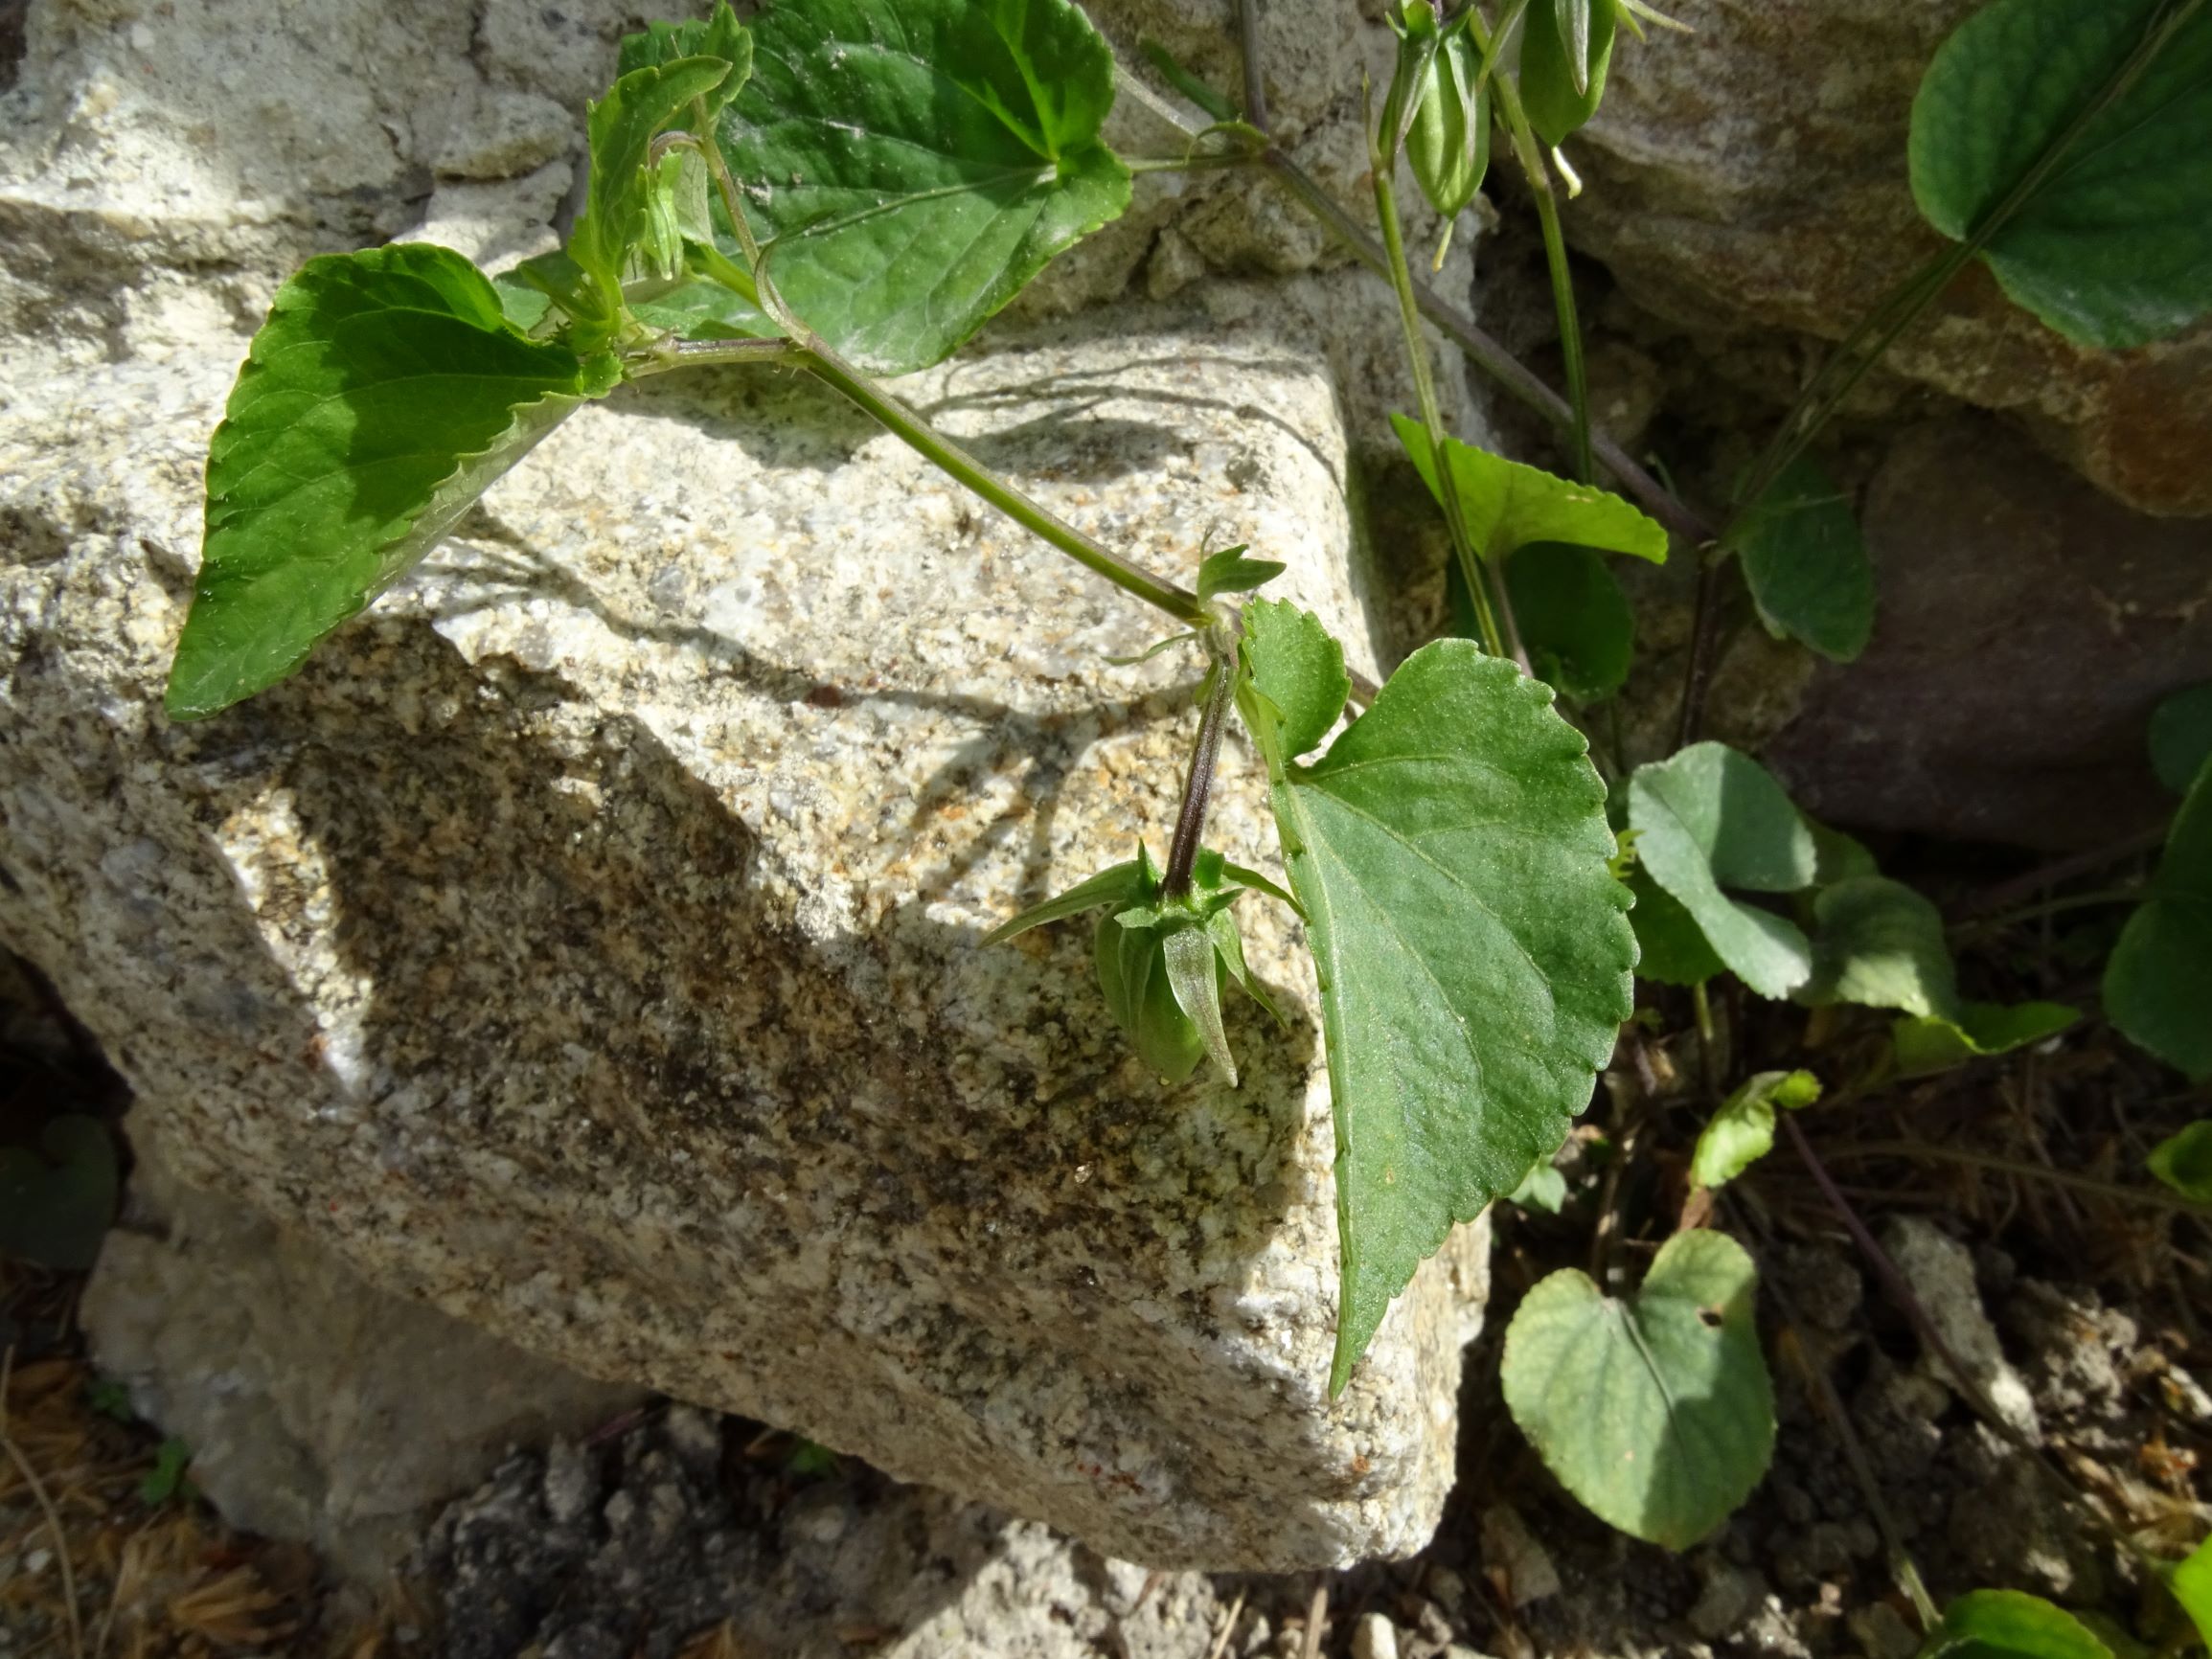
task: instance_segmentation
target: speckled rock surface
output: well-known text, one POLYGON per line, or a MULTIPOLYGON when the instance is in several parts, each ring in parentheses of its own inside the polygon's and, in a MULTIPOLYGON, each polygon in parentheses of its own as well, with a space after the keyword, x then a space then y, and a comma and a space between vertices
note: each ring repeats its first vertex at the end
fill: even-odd
MULTIPOLYGON (((232 375, 277 283, 306 255, 405 234, 438 239, 493 264, 549 244, 573 206, 582 102, 609 77, 629 4, 305 0, 272 14, 203 1, 44 0, 0 121, 0 935, 53 970, 141 1094, 131 1128, 190 1184, 237 1196, 327 1241, 361 1275, 582 1372, 786 1423, 904 1475, 992 1497, 1129 1558, 1243 1567, 1312 1565, 1418 1546, 1448 1484, 1459 1349, 1480 1315, 1483 1240, 1471 1231, 1407 1295, 1348 1395, 1322 1398, 1335 1284, 1330 1127, 1309 973, 1288 916, 1252 907, 1249 950, 1298 1014, 1287 1041, 1234 1006, 1245 1087, 1162 1089, 1130 1061, 1092 989, 1080 928, 978 953, 981 929, 1167 827, 1190 723, 1188 660, 1110 669, 1165 626, 987 512, 836 403, 772 375, 655 387, 581 414, 496 491, 422 575, 275 695, 189 732, 162 720, 157 692, 197 555, 199 466, 232 375)), ((1189 575, 1203 547, 1243 538, 1293 564, 1284 586, 1333 620, 1370 671, 1400 644, 1364 564, 1348 453, 1382 443, 1381 409, 1403 398, 1387 298, 1309 239, 1257 180, 1148 176, 1130 212, 964 358, 908 395, 1063 512, 1152 563, 1189 575), (1169 306, 1057 321, 1137 286, 1169 306)), ((1349 192, 1358 67, 1387 50, 1385 30, 1351 0, 1271 9, 1281 129, 1349 192)), ((1229 756, 1218 836, 1236 856, 1272 858, 1255 762, 1229 756)), ((1152 28, 1206 58, 1205 26, 1134 0, 1100 9, 1117 40, 1152 28)))
MULTIPOLYGON (((199 462, 238 351, 220 348, 23 388, 0 433, 10 501, 0 569, 0 935, 54 975, 140 1093, 132 1125, 187 1182, 238 1194, 331 1242, 362 1273, 571 1367, 789 1425, 892 1471, 992 1498, 1133 1560, 1285 1569, 1419 1546, 1449 1484, 1458 1356, 1481 1302, 1477 1238, 1423 1274, 1339 1402, 1323 1399, 1335 1283, 1330 1127, 1310 970, 1283 909, 1251 906, 1247 949, 1293 1011, 1283 1040, 1243 1002, 1229 1011, 1246 1082, 1163 1088, 1127 1052, 1094 990, 1080 928, 978 951, 984 927, 1165 830, 1193 718, 1187 659, 1110 669, 1162 632, 1160 621, 971 503, 901 447, 809 388, 766 375, 635 390, 560 428, 412 582, 279 691, 204 726, 171 728, 156 700, 197 539, 199 462)), ((917 377, 911 398, 1070 517, 1161 566, 1189 572, 1203 542, 1245 541, 1291 562, 1281 587, 1325 614, 1372 672, 1334 385, 1295 341, 1186 313, 1125 312, 917 377)), ((1257 762, 1240 747, 1226 757, 1215 837, 1235 858, 1273 862, 1257 762)))
MULTIPOLYGON (((1917 217, 1907 183, 1905 148, 1911 100, 1933 51, 1979 0, 1776 0, 1753 8, 1729 0, 1685 0, 1668 10, 1697 31, 1621 43, 1601 114, 1568 148, 1589 188, 1565 210, 1570 237, 1606 261, 1632 297, 1660 313, 1722 336, 1756 324, 1840 339, 1872 303, 1945 243, 1917 217)), ((2104 488, 2148 512, 2212 515, 2212 324, 2142 351, 2110 354, 2077 349, 2012 305, 1978 264, 1889 353, 1888 368, 2012 417, 2104 488)))
POLYGON ((338 1569, 373 1582, 394 1568, 416 1542, 425 1510, 472 1487, 515 1449, 596 1429, 640 1403, 641 1391, 586 1380, 425 1307, 373 1289, 308 1234, 279 1228, 251 1207, 187 1189, 166 1177, 142 1148, 131 1177, 128 1215, 107 1237, 80 1311, 100 1372, 130 1386, 133 1409, 192 1447, 192 1479, 236 1525, 272 1536, 311 1540, 338 1569))

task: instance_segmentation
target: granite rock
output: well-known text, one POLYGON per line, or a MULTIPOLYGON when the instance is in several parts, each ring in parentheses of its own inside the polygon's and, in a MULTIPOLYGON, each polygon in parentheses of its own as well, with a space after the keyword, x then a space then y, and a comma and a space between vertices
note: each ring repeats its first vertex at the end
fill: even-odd
POLYGON ((128 1215, 109 1236, 85 1291, 80 1312, 96 1365, 129 1387, 135 1410, 191 1446, 193 1482, 239 1528, 314 1543, 340 1570, 366 1580, 383 1577, 413 1548, 431 1507, 469 1489, 517 1448, 597 1428, 641 1402, 641 1391, 586 1380, 427 1307, 372 1288, 308 1235, 278 1227, 250 1208, 179 1186, 142 1154, 132 1173, 128 1215))
MULTIPOLYGON (((1623 39, 1599 117, 1567 148, 1588 186, 1565 210, 1571 239, 1605 261, 1630 295, 1646 307, 1716 338, 1779 328, 1839 340, 1871 304, 1946 243, 1917 216, 1906 178, 1906 139, 1912 97, 1934 50, 1981 0, 1780 0, 1751 8, 1727 0, 1685 0, 1666 9, 1697 33, 1654 32, 1647 44, 1623 39)), ((2139 351, 2114 354, 2076 348, 2010 303, 1977 263, 1890 352, 1887 369, 2012 418, 2109 492, 2152 514, 2212 514, 2212 324, 2139 351)))
MULTIPOLYGON (((1095 992, 1079 927, 978 951, 983 928, 1165 831, 1192 723, 1190 660, 1111 669, 1163 632, 1162 622, 999 519, 828 397, 771 372, 650 383, 577 415, 501 485, 421 575, 328 645, 299 679, 210 723, 171 727, 158 700, 198 540, 199 462, 241 348, 227 335, 157 365, 129 361, 22 388, 0 431, 0 938, 50 971, 139 1093, 131 1128, 179 1176, 325 1240, 357 1272, 574 1370, 791 1426, 894 1472, 992 1499, 1145 1563, 1298 1568, 1418 1548, 1449 1486, 1460 1349, 1480 1314, 1483 1239, 1471 1230, 1416 1280, 1341 1399, 1324 1398, 1336 1282, 1331 1129, 1311 971, 1288 911, 1250 903, 1246 948, 1291 1011, 1285 1036, 1232 1001, 1245 1084, 1163 1088, 1130 1057, 1095 992)), ((1188 575, 1203 546, 1243 540, 1291 564, 1278 586, 1331 620, 1368 672, 1378 668, 1334 381, 1259 306, 1241 330, 1200 312, 1118 310, 916 376, 907 397, 1064 514, 1157 566, 1188 575)), ((1274 860, 1257 759, 1230 749, 1213 835, 1234 858, 1274 860)))

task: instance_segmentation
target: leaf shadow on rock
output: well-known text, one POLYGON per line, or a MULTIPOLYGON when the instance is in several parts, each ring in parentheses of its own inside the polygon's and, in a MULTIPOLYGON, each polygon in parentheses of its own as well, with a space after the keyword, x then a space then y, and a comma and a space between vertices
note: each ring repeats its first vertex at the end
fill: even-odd
MULTIPOLYGON (((1296 1152, 1315 1043, 1308 1028, 1268 1043, 1244 1020, 1245 1087, 1161 1087, 1126 1058, 1074 939, 992 953, 913 894, 853 932, 800 926, 776 869, 802 857, 773 820, 751 824, 643 725, 506 656, 471 664, 422 618, 381 613, 337 636, 297 679, 179 739, 185 764, 208 782, 200 820, 260 844, 258 937, 321 1007, 309 1037, 321 1101, 263 1125, 251 1156, 281 1163, 245 1180, 266 1201, 271 1187, 374 1277, 564 1362, 802 1430, 905 1474, 1082 1521, 1094 1513, 1168 1550, 1193 1524, 1177 1506, 1235 1503, 1243 1449, 1282 1434, 1280 1386, 1229 1387, 1208 1354, 1225 1331, 1262 1316, 1247 1300, 1288 1210, 1319 1197, 1296 1152)), ((1318 1511, 1282 1523, 1321 1535, 1333 1523, 1318 1511)))
MULTIPOLYGON (((1050 405, 1033 418, 962 442, 988 464, 1008 468, 1032 468, 1058 477, 1094 479, 1135 470, 1187 445, 1181 413, 1203 410, 1270 426, 1303 449, 1341 491, 1345 486, 1343 457, 1327 455, 1303 429, 1263 405, 1141 384, 1116 383, 1111 376, 1161 372, 1186 373, 1204 356, 1207 335, 1194 330, 1190 355, 1179 357, 1138 357, 1097 370, 1055 372, 974 392, 949 389, 918 407, 928 420, 973 410, 1050 405), (1093 414, 1098 408, 1119 402, 1156 406, 1167 413, 1168 423, 1157 425, 1093 414), (1129 441, 1138 429, 1152 436, 1150 455, 1129 441), (1120 464, 1126 443, 1129 461, 1103 471, 1094 458, 1109 454, 1120 464)), ((1238 357, 1239 369, 1304 375, 1311 369, 1306 362, 1238 357)))

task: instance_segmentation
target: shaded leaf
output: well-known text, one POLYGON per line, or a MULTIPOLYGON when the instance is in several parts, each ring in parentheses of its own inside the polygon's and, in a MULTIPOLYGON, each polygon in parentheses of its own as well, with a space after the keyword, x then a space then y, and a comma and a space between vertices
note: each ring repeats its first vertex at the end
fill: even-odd
POLYGON ((1813 884, 1818 869, 1818 849, 1813 830, 1775 779, 1760 763, 1719 742, 1701 742, 1635 771, 1629 784, 1629 813, 1641 869, 1691 917, 1719 959, 1762 996, 1785 997, 1811 979, 1812 948, 1802 930, 1787 919, 1730 898, 1725 889, 1772 894, 1795 893, 1813 884))
POLYGON ((2164 699, 2154 712, 2149 727, 2149 745, 2154 768, 2161 782, 2176 793, 2185 795, 2212 755, 2212 681, 2176 693, 2164 699))
POLYGON ((1854 876, 1821 891, 1816 901, 1813 976, 1795 997, 1809 1006, 1843 1003, 1956 1020, 1959 1010, 1954 969, 1946 942, 1941 914, 1930 901, 1903 884, 1880 875, 1854 876))
MULTIPOLYGON (((2156 1146, 2147 1162, 2150 1171, 2166 1186, 2198 1203, 2212 1204, 2212 1120, 2200 1120, 2156 1146)), ((2207 1568, 2207 1577, 2212 1579, 2212 1568, 2207 1568)))
POLYGON ((37 1150, 20 1147, 0 1148, 0 1256, 11 1256, 57 1270, 74 1271, 91 1267, 115 1214, 120 1187, 114 1143, 105 1125, 94 1117, 68 1113, 45 1124, 37 1150))
POLYGON ((1258 601, 1243 607, 1244 655, 1253 687, 1271 703, 1279 720, 1279 735, 1285 759, 1293 759, 1316 746, 1336 721, 1350 693, 1350 680, 1344 667, 1342 648, 1312 615, 1287 602, 1258 601))
POLYGON ((2129 918, 2108 965, 2103 983, 2103 998, 2109 1018, 2131 1040, 2200 1082, 2212 1074, 2212 770, 2201 771, 2175 818, 2147 900, 2129 918))
POLYGON ((1617 1529, 1671 1549, 1683 1550, 1711 1533, 1750 1492, 1767 1470, 1774 1440, 1773 1394, 1753 1324, 1756 1269, 1740 1245, 1720 1233, 1695 1231, 1676 1235, 1660 1249, 1639 1291, 1624 1299, 1608 1298, 1579 1269, 1555 1271, 1526 1295, 1508 1328, 1500 1377, 1507 1407, 1553 1473, 1586 1507, 1617 1529))
POLYGON ((193 602, 170 677, 166 707, 174 719, 208 716, 291 674, 315 644, 414 566, 476 498, 581 402, 609 390, 618 374, 611 358, 581 359, 563 345, 528 340, 507 319, 493 286, 461 256, 430 245, 400 245, 312 260, 280 288, 209 447, 206 541, 193 602))
POLYGON ((1626 683, 1633 654, 1634 614, 1605 558, 1593 550, 1562 544, 1530 543, 1516 551, 1507 564, 1507 588, 1523 642, 1537 674, 1566 695, 1586 703, 1609 697, 1626 683))
POLYGON ((2081 1017, 2076 1010, 2050 1002, 2033 1002, 2011 1006, 1966 1001, 1951 1014, 1902 1018, 1892 1026, 1893 1052, 1899 1074, 1907 1077, 1926 1075, 1977 1058, 1999 1055, 2043 1040, 2067 1029, 2081 1017))
MULTIPOLYGON (((2125 349, 2172 335, 2212 307, 2212 169, 2202 164, 2212 148, 2212 10, 2200 9, 2129 87, 2077 132, 2061 165, 1999 230, 1982 254, 2008 295, 2070 339, 2091 347, 2125 349)), ((1909 155, 1912 189, 1922 212, 1940 232, 1960 240, 1972 234, 2086 110, 2170 8, 2163 0, 1997 0, 1970 17, 1938 50, 1913 104, 1909 155)))
POLYGON ((2212 1540, 2208 1540, 2165 1573, 2167 1586, 2194 1624, 2201 1641, 2212 1648, 2212 1540))
POLYGON ((1564 1176, 1548 1159, 1538 1163, 1505 1200, 1523 1209, 1533 1209, 1555 1215, 1560 1214, 1567 1194, 1567 1184, 1564 1176))
POLYGON ((1129 199, 1129 173, 1099 137, 1115 91, 1111 51, 1070 0, 996 4, 953 0, 782 0, 754 20, 754 76, 722 119, 721 140, 758 239, 774 244, 769 273, 786 301, 812 329, 866 368, 887 375, 920 369, 949 354, 1063 249, 1122 213, 1129 199))
POLYGON ((1952 1655, 1974 1659, 2112 1659, 2109 1648, 2075 1618, 2052 1603, 2021 1591, 1985 1590, 1964 1594, 1953 1601, 1921 1650, 1920 1659, 1952 1655))
MULTIPOLYGON (((1664 562, 1669 546, 1665 530, 1620 496, 1496 456, 1448 437, 1444 447, 1477 551, 1494 565, 1531 542, 1554 542, 1633 556, 1656 562, 1664 562)), ((1395 414, 1391 419, 1399 439, 1433 495, 1438 488, 1429 435, 1422 422, 1395 414)))
MULTIPOLYGON (((1342 1283, 1332 1392, 1340 1390, 1394 1298, 1457 1222, 1471 1219, 1558 1148, 1631 1007, 1627 894, 1608 870, 1614 844, 1583 738, 1552 710, 1550 691, 1464 641, 1441 641, 1417 650, 1313 766, 1289 761, 1272 708, 1248 694, 1240 703, 1268 762, 1276 822, 1316 964, 1334 1105, 1342 1283)), ((1248 607, 1243 655, 1262 686, 1291 673, 1275 656, 1299 648, 1290 629, 1254 631, 1248 607)))
POLYGON ((1773 1072, 1755 1074, 1729 1095, 1701 1130, 1693 1154, 1689 1178, 1696 1185, 1716 1189, 1735 1178, 1772 1148, 1776 1109, 1800 1109, 1816 1102, 1822 1089, 1817 1078, 1806 1071, 1773 1072))
POLYGON ((1725 543, 1742 558, 1745 575, 1764 625, 1774 637, 1793 639, 1839 664, 1857 659, 1870 640, 1875 617, 1875 575, 1849 500, 1815 462, 1800 456, 1732 524, 1725 543))
POLYGON ((1626 880, 1635 903, 1630 915, 1639 949, 1636 976, 1659 983, 1685 987, 1700 984, 1727 970, 1727 966, 1715 952, 1695 918, 1640 867, 1630 872, 1626 880))

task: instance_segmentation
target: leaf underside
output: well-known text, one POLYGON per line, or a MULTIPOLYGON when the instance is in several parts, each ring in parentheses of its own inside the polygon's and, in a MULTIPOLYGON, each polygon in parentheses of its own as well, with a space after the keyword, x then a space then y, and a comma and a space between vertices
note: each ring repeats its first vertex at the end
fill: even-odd
MULTIPOLYGON (((2128 90, 2084 129, 2054 174, 1999 230, 1983 254, 2007 294, 2068 338, 2090 347, 2124 349, 2172 335, 2212 308, 2212 9, 2185 24, 2128 90)), ((1968 237, 2070 125, 2133 51, 2164 0, 1999 0, 1968 19, 1938 51, 1914 102, 1909 153, 1912 189, 1923 213, 1938 230, 1958 240, 1968 237)))
POLYGON ((2200 1082, 2212 1074, 2212 767, 2201 773, 2175 819, 2148 899, 2129 918, 2108 965, 2102 988, 2106 1011, 2115 1026, 2133 1042, 2200 1082))
POLYGON ((1815 881, 1819 862, 1817 838, 1779 784, 1760 763, 1722 743, 1706 742, 1683 750, 1668 761, 1639 767, 1630 780, 1629 811, 1641 870, 1690 916, 1719 959, 1762 996, 1782 998, 1805 984, 1813 972, 1812 947, 1803 931, 1788 919, 1731 898, 1725 888, 1770 895, 1799 892, 1815 881))
MULTIPOLYGON (((1447 436, 1444 447, 1475 548, 1483 558, 1496 564, 1528 543, 1562 543, 1665 562, 1669 541, 1663 528, 1620 496, 1511 461, 1447 436)), ((1396 434, 1433 496, 1439 489, 1431 443, 1425 425, 1402 415, 1392 415, 1396 434)))
MULTIPOLYGON (((1464 641, 1439 641, 1416 652, 1314 765, 1279 767, 1272 797, 1294 891, 1306 914, 1320 987, 1337 1143, 1336 1181, 1341 1248, 1341 1306, 1331 1392, 1340 1389, 1398 1293, 1456 1223, 1471 1219, 1558 1148, 1630 1011, 1633 940, 1624 914, 1627 893, 1611 876, 1603 785, 1586 759, 1584 739, 1552 710, 1549 690, 1464 641)), ((1247 637, 1247 658, 1261 676, 1270 665, 1247 637)))
POLYGON ((582 400, 604 394, 614 378, 611 359, 581 359, 564 346, 528 339, 506 319, 494 287, 461 256, 430 245, 399 244, 355 254, 314 258, 282 287, 235 386, 208 454, 206 537, 202 564, 168 686, 167 709, 177 719, 206 716, 291 674, 315 644, 411 568, 481 493, 582 400))
POLYGON ((720 138, 758 238, 771 243, 768 276, 796 313, 838 350, 878 374, 915 371, 949 354, 1059 253, 1125 210, 1130 174, 1099 137, 1115 90, 1112 54, 1078 7, 1061 0, 785 0, 755 20, 753 78, 723 116, 720 138))
POLYGON ((1743 515, 1729 534, 1764 625, 1777 637, 1793 639, 1836 662, 1851 662, 1860 655, 1871 638, 1875 615, 1875 575, 1849 501, 1816 463, 1800 456, 1743 515))

